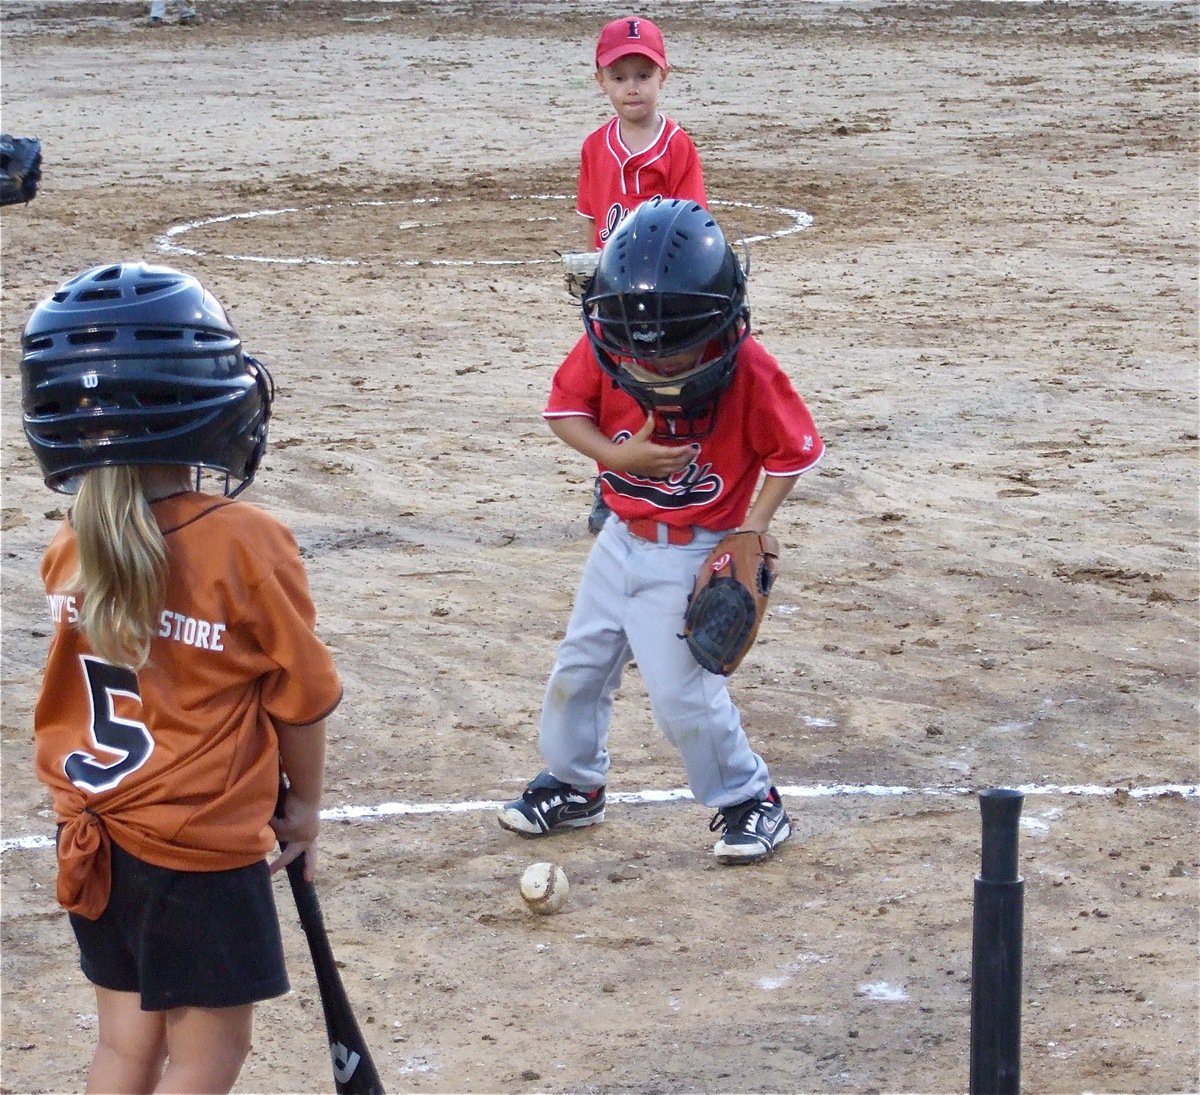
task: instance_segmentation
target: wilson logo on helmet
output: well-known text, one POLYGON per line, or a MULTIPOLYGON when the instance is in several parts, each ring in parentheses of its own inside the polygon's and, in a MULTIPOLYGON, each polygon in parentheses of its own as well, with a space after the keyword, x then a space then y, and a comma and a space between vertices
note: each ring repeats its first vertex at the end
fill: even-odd
POLYGON ((274 389, 268 369, 243 351, 242 343, 223 306, 192 276, 170 268, 140 263, 117 263, 93 267, 67 281, 34 308, 22 333, 21 381, 24 431, 50 489, 73 494, 81 475, 98 466, 160 464, 210 469, 225 476, 225 493, 232 497, 252 480, 264 451, 274 389), (103 369, 97 369, 97 345, 103 347, 103 369), (87 394, 100 388, 103 373, 104 399, 87 394))

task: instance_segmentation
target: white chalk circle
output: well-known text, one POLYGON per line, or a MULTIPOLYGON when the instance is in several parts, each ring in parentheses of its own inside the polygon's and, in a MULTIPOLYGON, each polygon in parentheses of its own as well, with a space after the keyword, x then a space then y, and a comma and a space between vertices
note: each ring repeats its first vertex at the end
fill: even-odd
MULTIPOLYGON (((157 249, 161 254, 197 257, 216 255, 231 261, 288 265, 360 266, 363 260, 352 258, 339 259, 313 255, 271 257, 251 254, 213 252, 185 245, 182 238, 199 229, 228 222, 281 217, 309 217, 338 208, 408 206, 430 218, 439 207, 474 200, 466 197, 442 198, 437 196, 398 200, 371 200, 286 207, 231 213, 196 220, 172 226, 155 240, 157 249)), ((785 223, 776 230, 756 235, 736 238, 747 244, 785 237, 812 225, 812 216, 804 211, 783 207, 774 207, 748 202, 712 201, 711 206, 745 210, 779 216, 785 223)), ((451 267, 535 265, 558 261, 557 258, 531 257, 514 259, 494 258, 406 258, 398 259, 389 264, 400 266, 447 266, 451 267)), ((415 231, 442 227, 445 223, 430 219, 414 219, 390 225, 395 231, 415 231)), ((505 199, 514 202, 575 202, 572 195, 528 195, 512 194, 505 199)), ((527 217, 530 222, 555 219, 547 216, 527 217)))

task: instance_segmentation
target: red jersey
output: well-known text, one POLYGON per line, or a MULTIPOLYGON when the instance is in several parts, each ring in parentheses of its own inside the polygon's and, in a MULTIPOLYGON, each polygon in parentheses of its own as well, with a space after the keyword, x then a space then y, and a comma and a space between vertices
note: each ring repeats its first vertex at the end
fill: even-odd
POLYGON ((263 858, 276 843, 270 824, 278 793, 279 755, 274 720, 306 726, 325 717, 341 699, 341 686, 330 653, 314 633, 315 613, 296 541, 280 522, 247 503, 186 492, 151 504, 168 549, 168 578, 165 602, 147 665, 137 672, 95 656, 76 622, 77 604, 66 587, 77 568, 77 538, 65 521, 44 555, 41 570, 54 629, 35 717, 36 768, 39 779, 49 787, 59 824, 59 899, 67 908, 93 918, 103 912, 108 896, 108 838, 149 864, 203 872, 246 866, 263 858))
POLYGON ((660 114, 660 130, 654 142, 642 152, 631 153, 620 138, 620 119, 615 117, 589 135, 583 142, 576 211, 594 221, 594 247, 599 250, 629 211, 654 196, 692 200, 706 206, 707 201, 700 159, 694 144, 686 132, 670 119, 660 114))
MULTIPOLYGON (((621 520, 647 518, 677 526, 698 526, 719 532, 739 527, 751 505, 760 474, 789 477, 814 467, 825 449, 806 406, 775 359, 751 336, 739 348, 731 383, 718 400, 712 433, 700 440, 700 450, 686 468, 666 480, 647 478, 599 466, 603 499, 621 520)), ((548 419, 582 416, 591 418, 608 438, 619 443, 636 433, 646 422, 647 413, 600 368, 587 337, 583 335, 556 372, 544 416, 548 419)))

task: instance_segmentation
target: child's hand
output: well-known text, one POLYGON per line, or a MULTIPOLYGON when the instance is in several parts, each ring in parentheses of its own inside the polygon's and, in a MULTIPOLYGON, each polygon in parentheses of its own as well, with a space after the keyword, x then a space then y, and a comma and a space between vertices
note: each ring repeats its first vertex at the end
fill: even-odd
POLYGON ((661 445, 650 440, 654 427, 654 416, 651 412, 639 431, 617 447, 620 464, 615 460, 610 463, 617 470, 630 472, 651 478, 666 479, 687 467, 699 450, 700 445, 673 446, 661 445))
POLYGON ((316 874, 316 840, 320 825, 319 805, 308 803, 300 799, 293 793, 289 793, 284 801, 283 815, 272 818, 271 823, 281 847, 281 854, 270 863, 270 873, 274 875, 300 856, 304 855, 304 878, 310 882, 316 874))

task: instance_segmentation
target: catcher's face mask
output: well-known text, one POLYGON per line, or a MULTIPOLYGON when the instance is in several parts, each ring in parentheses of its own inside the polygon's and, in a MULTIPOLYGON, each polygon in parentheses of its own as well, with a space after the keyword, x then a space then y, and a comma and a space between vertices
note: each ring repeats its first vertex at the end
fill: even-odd
POLYGON ((749 312, 745 302, 745 272, 709 212, 695 202, 653 199, 633 210, 602 249, 595 276, 582 301, 585 330, 599 365, 618 385, 661 422, 655 436, 683 439, 705 437, 714 427, 717 400, 731 381, 739 348, 749 333, 749 312))
MULTIPOLYGON (((658 439, 695 440, 708 435, 714 427, 718 400, 731 381, 736 361, 736 355, 749 330, 744 327, 734 335, 677 354, 651 359, 640 359, 631 357, 609 358, 612 368, 601 362, 607 373, 648 412, 655 413, 656 425, 652 436, 658 439)), ((598 360, 604 351, 596 350, 598 360)))

